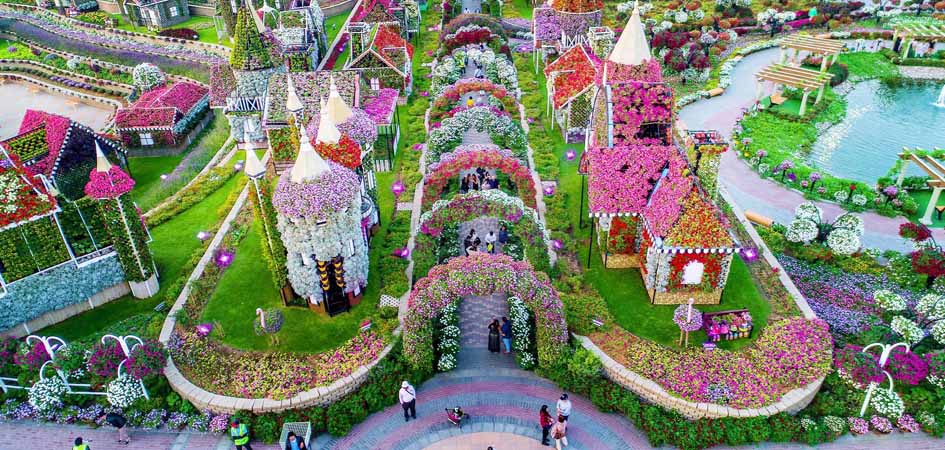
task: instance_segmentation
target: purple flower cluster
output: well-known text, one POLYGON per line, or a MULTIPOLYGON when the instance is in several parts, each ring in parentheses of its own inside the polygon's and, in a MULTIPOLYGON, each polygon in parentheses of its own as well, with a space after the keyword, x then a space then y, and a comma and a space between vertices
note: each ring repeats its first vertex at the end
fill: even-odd
POLYGON ((394 89, 385 88, 378 91, 374 98, 370 99, 365 102, 364 111, 378 125, 383 125, 390 124, 395 110, 398 96, 398 91, 394 89))
POLYGON ((365 111, 358 109, 352 109, 353 115, 337 126, 340 133, 349 137, 362 146, 375 142, 378 136, 377 127, 378 123, 365 111))
POLYGON ((907 414, 903 414, 897 421, 897 427, 900 431, 913 433, 918 432, 922 429, 917 422, 912 416, 907 414))
POLYGON ((354 172, 332 161, 326 161, 329 166, 330 170, 320 175, 314 180, 301 183, 295 183, 291 181, 291 170, 287 170, 280 178, 273 197, 273 206, 283 215, 295 218, 307 218, 315 220, 325 220, 337 212, 341 211, 350 206, 356 195, 360 195, 360 181, 354 172))

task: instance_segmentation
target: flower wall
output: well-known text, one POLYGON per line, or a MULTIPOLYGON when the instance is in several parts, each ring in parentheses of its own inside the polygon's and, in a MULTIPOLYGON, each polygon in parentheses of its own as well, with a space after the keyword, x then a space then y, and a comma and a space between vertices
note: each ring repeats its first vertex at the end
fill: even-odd
POLYGON ((519 196, 526 206, 530 208, 536 208, 536 189, 530 169, 518 159, 514 158, 511 151, 502 149, 497 147, 484 149, 477 145, 462 145, 452 152, 443 154, 438 162, 430 165, 427 169, 427 174, 424 180, 423 209, 429 208, 439 198, 440 194, 450 181, 459 179, 459 175, 464 171, 480 168, 498 170, 510 177, 517 187, 519 196))
POLYGON ((0 159, 0 229, 29 219, 36 216, 48 213, 56 208, 56 203, 53 197, 40 187, 35 186, 30 180, 17 155, 11 154, 9 159, 0 159))
POLYGON ((430 323, 442 309, 459 298, 486 295, 498 292, 519 298, 528 308, 535 312, 537 351, 539 365, 547 367, 560 359, 567 340, 567 331, 562 304, 546 275, 535 272, 527 262, 517 262, 504 255, 479 254, 474 256, 454 258, 445 264, 434 267, 427 276, 417 281, 408 301, 408 312, 403 323, 404 354, 409 362, 417 368, 431 370, 433 366, 433 338, 430 323))
POLYGON ((616 146, 637 144, 666 145, 671 142, 671 132, 673 117, 673 93, 669 86, 661 83, 657 84, 639 81, 618 82, 611 86, 610 100, 612 104, 613 140, 610 146, 616 146), (643 133, 645 125, 660 125, 664 128, 648 133, 643 133))
POLYGON ((738 408, 755 408, 776 403, 789 391, 803 387, 828 374, 831 370, 833 341, 828 331, 827 323, 818 319, 811 320, 797 318, 780 320, 766 327, 761 337, 750 347, 740 351, 691 349, 683 351, 674 351, 633 335, 617 327, 607 332, 597 332, 590 339, 608 354, 630 370, 652 381, 673 395, 692 402, 720 404, 738 408))
POLYGON ((360 204, 359 181, 355 173, 332 161, 325 161, 331 169, 319 175, 315 180, 299 183, 291 182, 291 170, 287 170, 280 178, 273 196, 273 205, 281 215, 295 219, 329 220, 337 213, 341 212, 350 207, 356 199, 360 204))
POLYGON ((253 208, 254 217, 263 227, 263 233, 261 234, 263 254, 272 277, 273 285, 280 289, 287 284, 286 259, 286 249, 284 245, 277 225, 278 219, 277 213, 272 203, 273 184, 271 179, 264 178, 256 182, 250 182, 249 187, 250 191, 249 195, 253 208))
POLYGON ((128 280, 137 282, 149 279, 154 273, 154 266, 150 249, 148 243, 149 238, 137 208, 126 195, 112 199, 100 200, 99 207, 108 231, 122 267, 128 280))

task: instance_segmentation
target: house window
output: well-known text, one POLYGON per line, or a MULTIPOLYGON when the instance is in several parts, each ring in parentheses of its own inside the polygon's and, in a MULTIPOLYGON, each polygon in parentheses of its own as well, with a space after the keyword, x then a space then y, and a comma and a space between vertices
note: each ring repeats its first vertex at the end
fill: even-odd
POLYGON ((140 145, 143 146, 152 146, 154 145, 154 141, 152 133, 141 133, 140 136, 140 145))
POLYGON ((380 89, 380 82, 378 78, 371 78, 370 81, 370 85, 372 90, 375 91, 379 91, 380 89))
POLYGON ((697 261, 690 261, 683 269, 683 277, 682 284, 687 285, 697 285, 702 283, 704 272, 704 264, 697 261))
POLYGON ((179 11, 177 6, 170 6, 169 9, 169 13, 170 17, 176 17, 179 15, 179 11))

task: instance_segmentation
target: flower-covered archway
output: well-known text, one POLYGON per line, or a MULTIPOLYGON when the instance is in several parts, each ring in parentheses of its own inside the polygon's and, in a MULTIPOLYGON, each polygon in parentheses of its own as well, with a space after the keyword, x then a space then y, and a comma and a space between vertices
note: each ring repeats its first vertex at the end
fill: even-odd
POLYGON ((444 153, 451 152, 462 143, 464 133, 472 127, 480 132, 488 132, 492 142, 499 147, 511 149, 515 157, 527 161, 527 143, 524 131, 519 123, 508 116, 494 113, 490 107, 474 107, 456 113, 453 117, 445 119, 438 126, 430 131, 428 142, 428 156, 431 162, 437 162, 444 153))
POLYGON ((416 368, 432 371, 434 362, 432 321, 438 313, 458 299, 469 296, 483 296, 501 292, 511 297, 517 297, 534 313, 539 366, 547 367, 560 359, 567 340, 567 330, 562 303, 546 275, 535 271, 528 262, 516 261, 505 255, 476 254, 472 256, 455 258, 444 264, 434 267, 426 277, 417 281, 408 301, 408 309, 403 323, 404 353, 408 361, 416 368))
POLYGON ((498 85, 503 86, 516 96, 520 96, 517 71, 510 57, 502 53, 497 53, 490 49, 483 51, 476 47, 463 49, 457 49, 452 54, 442 58, 432 72, 431 89, 434 97, 440 96, 447 88, 463 78, 465 71, 465 64, 479 64, 483 69, 485 78, 498 85))
POLYGON ((496 217, 508 230, 509 240, 503 247, 503 252, 517 260, 527 259, 537 270, 547 272, 550 268, 547 233, 535 210, 526 206, 520 198, 510 196, 499 190, 486 190, 457 195, 448 201, 442 200, 436 202, 432 209, 421 215, 419 229, 413 251, 414 274, 425 274, 430 268, 448 258, 458 255, 462 250, 459 244, 458 226, 467 221, 480 217, 496 217))
POLYGON ((430 121, 439 120, 449 117, 452 110, 456 108, 461 99, 467 94, 471 92, 484 92, 489 94, 500 103, 504 111, 513 114, 518 111, 518 102, 514 95, 511 95, 505 87, 496 84, 489 80, 477 79, 462 79, 447 88, 443 92, 433 103, 430 112, 430 121))
POLYGON ((509 176, 517 188, 519 196, 526 206, 530 208, 536 208, 536 187, 530 170, 527 165, 515 158, 510 150, 500 148, 490 145, 467 144, 459 146, 454 151, 441 155, 439 162, 430 165, 427 170, 427 174, 424 181, 423 208, 427 209, 435 202, 451 180, 457 180, 462 172, 478 168, 498 170, 509 176))

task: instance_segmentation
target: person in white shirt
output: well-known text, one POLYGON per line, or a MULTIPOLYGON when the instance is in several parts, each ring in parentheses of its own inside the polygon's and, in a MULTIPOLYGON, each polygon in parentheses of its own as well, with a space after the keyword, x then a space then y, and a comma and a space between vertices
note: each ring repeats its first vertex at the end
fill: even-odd
POLYGON ((399 400, 404 412, 405 422, 411 418, 416 419, 416 393, 414 387, 407 381, 403 381, 402 386, 399 392, 399 400))
POLYGON ((496 236, 491 229, 484 239, 486 244, 487 251, 491 254, 495 254, 495 244, 497 240, 496 236))
POLYGON ((569 399, 568 394, 563 393, 557 402, 556 406, 557 410, 557 414, 561 417, 563 417, 566 422, 571 414, 572 405, 569 399))

